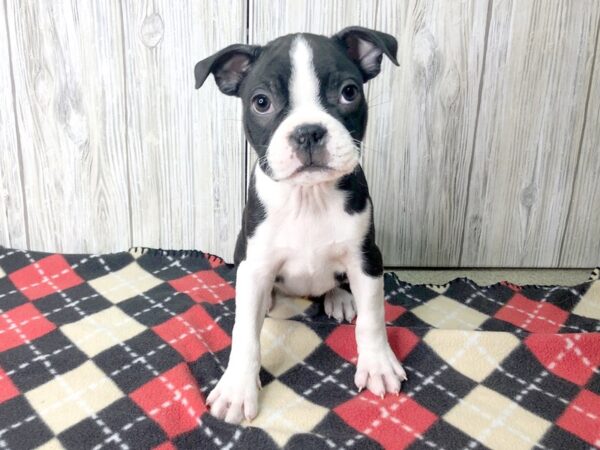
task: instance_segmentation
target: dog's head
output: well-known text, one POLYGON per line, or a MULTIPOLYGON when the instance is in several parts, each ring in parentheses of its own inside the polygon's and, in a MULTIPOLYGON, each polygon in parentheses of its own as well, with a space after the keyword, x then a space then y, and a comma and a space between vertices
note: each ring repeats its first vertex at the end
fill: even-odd
POLYGON ((195 68, 196 88, 201 87, 211 72, 222 93, 241 97, 243 104, 243 120, 247 139, 259 155, 259 164, 265 173, 275 180, 301 184, 313 184, 338 178, 352 171, 359 161, 360 147, 367 121, 367 107, 362 84, 379 74, 384 53, 396 66, 397 41, 392 35, 360 27, 349 27, 330 37, 303 33, 283 36, 262 47, 241 44, 231 45, 197 64, 195 68))

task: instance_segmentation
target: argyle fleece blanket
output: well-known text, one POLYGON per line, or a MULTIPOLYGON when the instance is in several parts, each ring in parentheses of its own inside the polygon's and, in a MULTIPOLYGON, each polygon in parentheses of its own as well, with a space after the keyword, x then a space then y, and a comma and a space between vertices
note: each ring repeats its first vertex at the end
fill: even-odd
POLYGON ((365 391, 358 393, 353 383, 356 354, 353 324, 338 323, 324 314, 322 304, 302 299, 276 304, 262 331, 261 411, 253 422, 234 427, 208 415, 205 399, 227 365, 235 308, 235 270, 217 257, 195 251, 178 252, 142 249, 107 255, 73 255, 47 254, 0 248, 0 449, 48 448, 271 449, 482 448, 588 449, 600 445, 600 272, 595 271, 590 281, 577 286, 516 286, 506 282, 484 287, 462 278, 443 285, 411 285, 389 273, 385 274, 386 312, 389 340, 409 375, 400 395, 381 399, 365 391))

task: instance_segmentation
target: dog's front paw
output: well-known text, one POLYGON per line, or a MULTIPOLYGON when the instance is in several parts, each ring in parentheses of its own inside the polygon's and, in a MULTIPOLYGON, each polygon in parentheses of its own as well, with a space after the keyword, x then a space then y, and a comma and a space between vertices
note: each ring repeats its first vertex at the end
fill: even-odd
POLYGON ((374 394, 383 398, 386 392, 396 394, 400 391, 401 383, 407 379, 405 371, 388 345, 384 349, 375 351, 364 351, 359 354, 355 379, 355 383, 360 392, 365 387, 374 394))
POLYGON ((250 376, 246 375, 241 372, 234 373, 227 369, 215 387, 208 396, 207 403, 210 407, 210 412, 215 418, 224 419, 227 423, 238 424, 245 418, 250 421, 256 417, 258 410, 258 391, 260 387, 260 380, 257 376, 250 376))
POLYGON ((350 323, 356 315, 356 309, 353 296, 350 293, 343 289, 337 287, 325 294, 324 307, 326 313, 329 317, 333 316, 336 320, 341 321, 345 319, 350 323))

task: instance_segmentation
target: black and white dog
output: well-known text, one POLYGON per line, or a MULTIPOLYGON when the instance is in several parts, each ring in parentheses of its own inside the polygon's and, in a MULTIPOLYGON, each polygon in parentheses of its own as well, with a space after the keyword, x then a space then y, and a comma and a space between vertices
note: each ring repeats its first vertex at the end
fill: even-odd
POLYGON ((352 320, 356 314, 356 335, 358 358, 355 382, 360 391, 365 387, 378 396, 398 392, 407 375, 389 346, 385 327, 382 256, 375 242, 372 204, 364 174, 359 163, 361 141, 365 132, 368 109, 362 85, 378 74, 384 53, 396 66, 397 41, 390 35, 360 27, 348 27, 332 37, 302 33, 283 36, 263 46, 231 45, 197 64, 195 68, 196 88, 200 88, 211 72, 223 93, 240 97, 243 103, 243 121, 247 139, 260 157, 252 173, 242 226, 235 249, 235 263, 237 267, 236 314, 230 358, 227 369, 207 400, 213 415, 232 423, 253 419, 258 411, 260 355, 259 337, 264 318, 275 292, 296 296, 325 296, 325 311, 339 319, 352 320))

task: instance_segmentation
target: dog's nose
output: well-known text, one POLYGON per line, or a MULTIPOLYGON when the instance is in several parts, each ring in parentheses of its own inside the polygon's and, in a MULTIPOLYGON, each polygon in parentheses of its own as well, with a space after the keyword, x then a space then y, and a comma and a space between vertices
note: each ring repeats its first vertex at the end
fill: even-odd
POLYGON ((328 131, 320 124, 306 124, 296 127, 292 133, 291 138, 299 148, 309 150, 322 142, 328 131))

